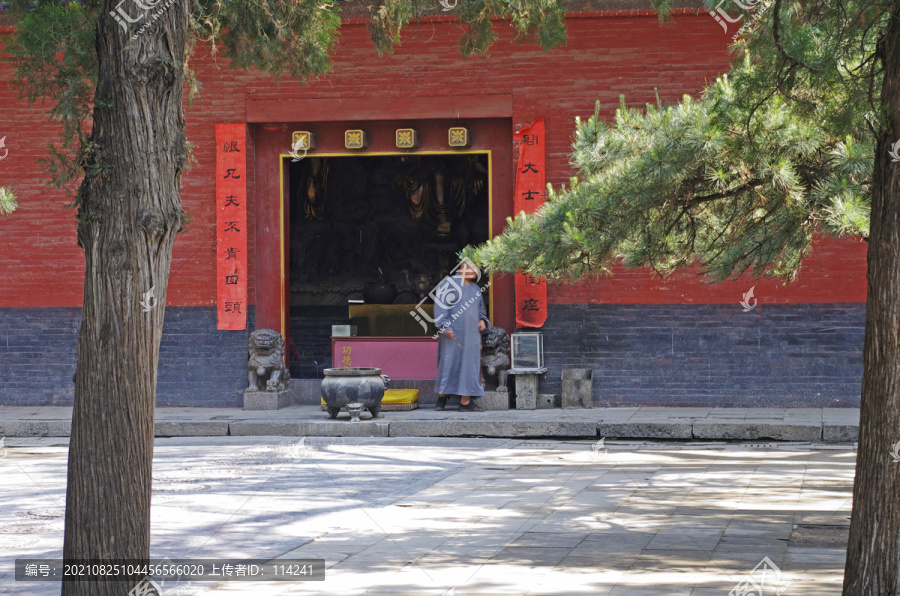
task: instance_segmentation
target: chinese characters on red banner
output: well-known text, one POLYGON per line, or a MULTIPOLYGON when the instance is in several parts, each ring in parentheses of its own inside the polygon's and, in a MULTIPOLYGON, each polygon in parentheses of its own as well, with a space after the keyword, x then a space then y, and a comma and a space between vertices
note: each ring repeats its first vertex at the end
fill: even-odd
MULTIPOLYGON (((527 214, 533 213, 544 203, 545 193, 544 120, 538 119, 530 125, 519 130, 514 137, 519 149, 515 185, 514 210, 516 214, 523 211, 527 214)), ((541 327, 547 319, 547 290, 544 278, 537 278, 524 273, 516 273, 515 280, 516 327, 541 327)))
POLYGON ((217 292, 217 328, 221 330, 242 330, 246 328, 247 270, 246 162, 245 145, 245 124, 216 124, 216 168, 217 292))

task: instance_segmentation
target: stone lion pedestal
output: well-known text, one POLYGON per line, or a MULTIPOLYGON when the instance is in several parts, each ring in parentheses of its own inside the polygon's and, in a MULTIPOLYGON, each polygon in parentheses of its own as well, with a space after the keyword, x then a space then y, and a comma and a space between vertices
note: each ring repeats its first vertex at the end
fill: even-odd
POLYGON ((479 398, 481 403, 485 410, 509 410, 509 391, 496 391, 486 390, 483 397, 479 398))
POLYGON ((289 372, 284 363, 284 342, 279 332, 269 329, 257 329, 250 334, 248 342, 248 388, 244 391, 243 406, 244 410, 277 410, 291 405, 291 398, 288 392, 289 372))
POLYGON ((244 391, 243 396, 243 410, 275 410, 285 408, 293 404, 288 391, 284 390, 276 392, 262 391, 253 391, 249 389, 244 391))
POLYGON ((478 398, 478 402, 486 410, 510 410, 510 394, 507 383, 507 376, 510 364, 510 337, 504 329, 496 326, 482 331, 482 349, 481 370, 485 388, 484 396, 478 398))

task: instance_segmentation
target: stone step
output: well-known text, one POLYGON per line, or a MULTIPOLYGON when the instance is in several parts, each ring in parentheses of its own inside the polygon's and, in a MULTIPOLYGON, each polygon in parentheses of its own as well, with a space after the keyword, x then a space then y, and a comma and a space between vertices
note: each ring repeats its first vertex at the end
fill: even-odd
MULTIPOLYGON (((295 405, 275 411, 255 411, 232 408, 157 408, 155 437, 191 436, 349 436, 398 437, 589 438, 691 440, 760 440, 816 442, 857 442, 859 410, 851 408, 820 409, 648 408, 621 408, 510 410, 490 410, 483 412, 458 412, 454 407, 438 413, 426 405, 411 411, 386 412, 384 418, 373 420, 364 412, 362 423, 350 423, 348 414, 344 413, 332 421, 316 406, 295 405)), ((68 437, 71 431, 71 407, 2 407, 0 411, 0 437, 68 437)))

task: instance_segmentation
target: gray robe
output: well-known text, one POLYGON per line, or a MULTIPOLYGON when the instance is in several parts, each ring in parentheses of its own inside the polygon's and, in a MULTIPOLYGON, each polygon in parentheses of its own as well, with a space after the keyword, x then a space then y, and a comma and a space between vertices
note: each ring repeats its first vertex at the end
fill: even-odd
POLYGON ((438 287, 434 310, 435 324, 441 333, 439 338, 437 372, 435 391, 440 394, 479 397, 484 396, 484 387, 480 380, 481 348, 481 334, 478 329, 478 322, 483 319, 490 329, 490 324, 485 311, 481 289, 472 279, 466 284, 458 275, 450 279, 444 279, 438 287), (454 334, 453 339, 448 338, 443 331, 452 330, 454 334))

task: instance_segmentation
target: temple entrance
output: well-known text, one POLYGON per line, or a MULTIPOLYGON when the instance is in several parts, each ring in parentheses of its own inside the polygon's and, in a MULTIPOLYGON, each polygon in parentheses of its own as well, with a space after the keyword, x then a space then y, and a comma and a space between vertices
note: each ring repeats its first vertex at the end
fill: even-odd
MULTIPOLYGON (((331 344, 332 326, 356 324, 360 336, 402 336, 423 335, 424 331, 409 313, 457 263, 457 252, 467 245, 486 241, 490 236, 490 165, 488 152, 455 153, 308 157, 296 162, 286 160, 289 184, 289 288, 291 352, 291 375, 295 378, 320 378, 322 369, 343 364, 332 362, 331 344), (369 318, 359 318, 361 311, 369 312, 369 318), (356 307, 356 315, 351 322, 351 309, 356 307)), ((490 293, 484 292, 487 308, 490 293)))

